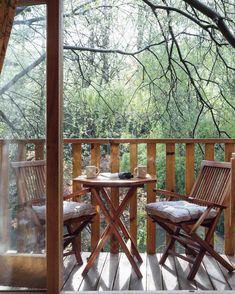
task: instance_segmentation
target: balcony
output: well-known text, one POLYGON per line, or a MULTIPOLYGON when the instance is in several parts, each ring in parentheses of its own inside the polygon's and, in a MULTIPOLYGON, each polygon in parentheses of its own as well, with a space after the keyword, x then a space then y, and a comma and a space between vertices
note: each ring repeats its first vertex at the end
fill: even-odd
MULTIPOLYGON (((129 223, 130 231, 138 246, 144 261, 140 268, 143 275, 143 279, 138 279, 133 271, 125 255, 119 251, 115 240, 111 242, 108 249, 100 254, 95 266, 91 269, 85 279, 81 275, 83 267, 76 265, 73 255, 64 259, 64 284, 63 288, 65 291, 90 290, 102 291, 109 290, 217 290, 235 290, 235 274, 229 274, 209 257, 204 258, 203 263, 194 281, 190 283, 186 278, 189 264, 177 258, 169 258, 166 265, 160 267, 158 263, 166 239, 161 230, 150 221, 146 221, 144 203, 155 201, 156 196, 153 192, 153 187, 150 183, 145 190, 141 190, 131 203, 125 221, 129 223), (140 232, 140 222, 142 228, 147 228, 140 232)), ((64 139, 64 174, 65 182, 71 184, 74 191, 80 188, 72 182, 73 178, 81 174, 85 165, 89 164, 100 166, 103 171, 116 172, 120 170, 128 170, 133 171, 138 164, 147 164, 149 174, 157 175, 158 181, 157 185, 168 190, 177 191, 188 193, 193 185, 201 159, 229 161, 234 151, 235 139, 64 139)), ((11 244, 8 224, 10 223, 8 209, 10 205, 9 199, 9 184, 11 176, 10 162, 15 160, 36 159, 43 159, 45 155, 45 140, 0 140, 1 157, 1 195, 5 195, 1 199, 0 213, 4 216, 0 229, 2 239, 7 251, 11 244)), ((234 235, 233 230, 234 224, 233 211, 234 187, 233 183, 229 204, 229 208, 224 211, 224 236, 216 235, 214 239, 214 246, 233 263, 235 262, 234 256, 234 235)), ((85 263, 90 251, 94 248, 102 231, 102 216, 98 217, 91 227, 91 236, 85 247, 82 239, 81 246, 85 263)), ((34 254, 24 249, 25 244, 17 242, 14 254, 20 256, 23 252, 32 257, 34 254)), ((31 233, 26 230, 21 230, 20 240, 28 240, 26 235, 31 233)), ((36 285, 40 287, 46 286, 42 283, 45 272, 39 271, 41 275, 41 284, 36 285)), ((91 199, 92 203, 96 205, 95 200, 91 199)), ((40 263, 43 268, 46 263, 40 263)), ((45 259, 44 254, 40 257, 45 259)))

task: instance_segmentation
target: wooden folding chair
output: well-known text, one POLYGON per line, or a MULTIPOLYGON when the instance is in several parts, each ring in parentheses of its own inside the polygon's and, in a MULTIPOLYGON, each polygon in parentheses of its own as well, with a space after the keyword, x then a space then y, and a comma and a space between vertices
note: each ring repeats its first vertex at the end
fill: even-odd
POLYGON ((227 162, 202 161, 201 168, 197 179, 188 197, 186 196, 164 190, 156 189, 156 192, 168 197, 167 201, 162 201, 146 204, 146 210, 148 215, 153 221, 158 223, 169 235, 169 240, 164 253, 159 264, 164 264, 169 254, 179 257, 193 264, 187 278, 190 280, 194 279, 203 258, 206 253, 212 256, 230 272, 234 271, 234 267, 219 255, 210 244, 212 238, 223 209, 226 208, 225 203, 225 198, 230 194, 231 176, 231 163, 227 162), (183 255, 176 252, 174 245, 177 240, 186 250, 187 255, 183 255), (208 228, 204 238, 199 235, 197 231, 200 226, 208 228))
MULTIPOLYGON (((44 227, 46 223, 46 164, 45 160, 39 160, 35 161, 30 161, 12 162, 12 166, 16 173, 18 197, 18 207, 23 208, 26 214, 24 212, 24 217, 28 217, 35 226, 39 228, 39 231, 44 232, 44 227)), ((89 192, 89 189, 84 189, 82 190, 65 196, 63 203, 63 217, 64 225, 66 228, 64 235, 64 249, 68 249, 68 245, 71 245, 71 250, 64 250, 64 255, 75 254, 78 264, 82 264, 82 261, 79 249, 76 242, 81 232, 92 220, 96 214, 96 210, 91 204, 82 202, 70 201, 89 192)))

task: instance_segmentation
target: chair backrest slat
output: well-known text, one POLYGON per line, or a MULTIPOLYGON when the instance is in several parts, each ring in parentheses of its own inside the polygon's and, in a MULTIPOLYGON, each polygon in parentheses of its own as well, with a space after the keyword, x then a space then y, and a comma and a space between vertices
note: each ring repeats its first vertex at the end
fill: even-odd
POLYGON ((12 166, 16 173, 17 185, 19 195, 19 203, 21 204, 29 201, 33 204, 39 204, 45 202, 46 177, 45 175, 46 171, 46 164, 45 160, 39 160, 35 161, 30 161, 12 162, 12 166))
POLYGON ((203 161, 202 162, 201 169, 198 177, 194 185, 190 194, 191 197, 212 202, 219 204, 223 204, 224 201, 229 192, 231 172, 231 163, 227 162, 203 161))

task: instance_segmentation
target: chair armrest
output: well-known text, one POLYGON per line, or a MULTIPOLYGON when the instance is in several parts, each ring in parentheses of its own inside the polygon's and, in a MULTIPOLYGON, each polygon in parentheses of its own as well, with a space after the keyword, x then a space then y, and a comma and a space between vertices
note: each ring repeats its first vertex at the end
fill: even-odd
POLYGON ((66 194, 63 198, 63 200, 66 200, 76 198, 86 194, 87 193, 91 192, 90 191, 90 188, 84 188, 80 190, 73 193, 71 193, 67 195, 66 194))
POLYGON ((227 206, 225 205, 223 205, 212 202, 205 200, 197 199, 190 197, 189 196, 187 200, 190 202, 200 205, 202 205, 210 207, 222 208, 223 209, 227 208, 227 206))
POLYGON ((188 196, 174 192, 166 190, 160 189, 156 189, 155 187, 154 191, 159 194, 162 194, 171 198, 175 198, 180 199, 188 200, 188 197, 190 196, 188 196))
POLYGON ((190 202, 193 203, 200 205, 209 206, 207 207, 212 207, 223 208, 223 209, 227 208, 227 206, 204 200, 198 199, 196 199, 192 197, 185 195, 184 195, 170 191, 161 189, 154 189, 155 192, 161 194, 162 194, 171 198, 182 199, 190 202))

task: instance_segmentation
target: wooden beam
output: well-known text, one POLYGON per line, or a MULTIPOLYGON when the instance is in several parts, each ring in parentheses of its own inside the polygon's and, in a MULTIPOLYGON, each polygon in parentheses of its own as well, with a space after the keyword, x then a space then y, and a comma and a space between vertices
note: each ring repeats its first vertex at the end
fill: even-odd
POLYGON ((62 94, 63 92, 62 85, 62 36, 63 32, 62 27, 62 0, 50 0, 47 4, 47 92, 47 127, 46 141, 47 171, 47 185, 46 189, 47 193, 47 235, 47 289, 48 293, 59 293, 62 286, 62 239, 63 217, 63 205, 62 201, 63 197, 63 142, 62 134, 63 120, 62 110, 63 104, 62 94))
POLYGON ((17 7, 24 6, 31 6, 38 5, 47 4, 47 0, 18 0, 17 5, 17 7))

